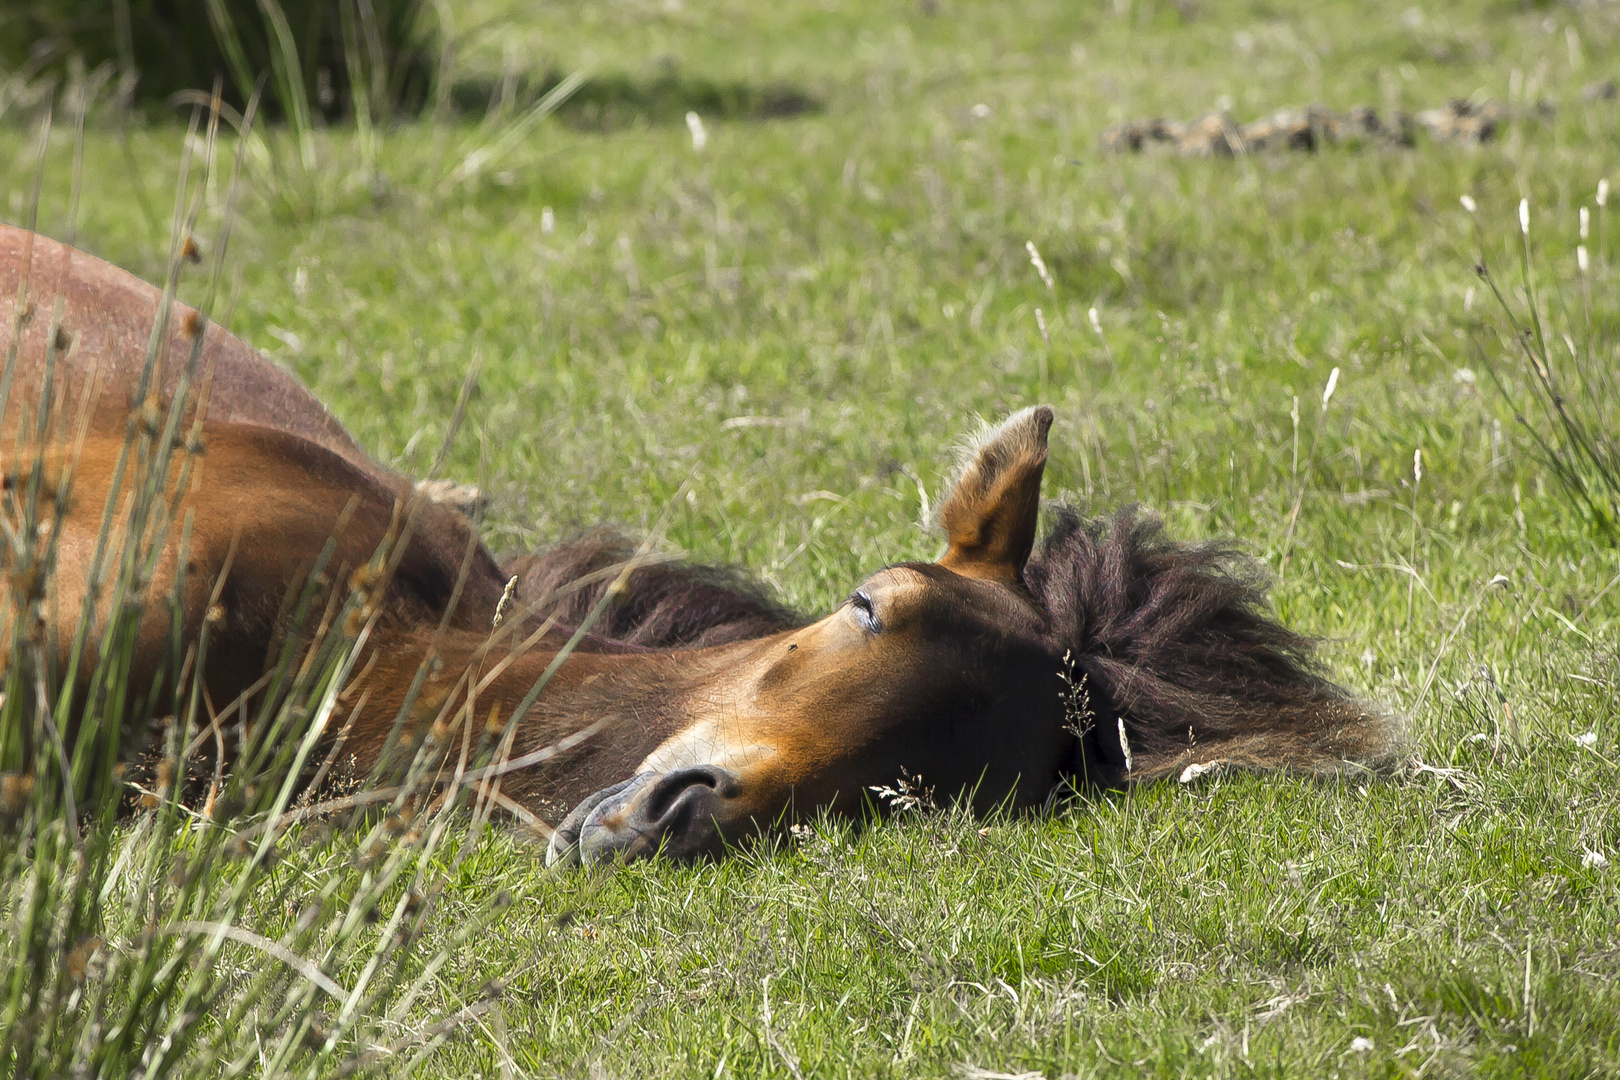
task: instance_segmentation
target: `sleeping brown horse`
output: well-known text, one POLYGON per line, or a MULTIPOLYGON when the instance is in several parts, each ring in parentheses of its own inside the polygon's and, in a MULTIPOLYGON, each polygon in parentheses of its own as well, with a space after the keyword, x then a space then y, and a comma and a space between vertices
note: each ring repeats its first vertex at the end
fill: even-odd
MULTIPOLYGON (((737 576, 713 568, 648 565, 614 581, 603 570, 625 561, 625 544, 604 532, 499 566, 456 510, 412 498, 411 483, 366 458, 312 396, 238 340, 210 328, 213 372, 208 418, 179 509, 194 511, 175 626, 156 610, 142 622, 135 676, 151 680, 172 632, 194 639, 207 619, 214 633, 203 677, 216 702, 250 692, 265 669, 287 595, 304 584, 317 555, 335 535, 337 566, 364 567, 410 505, 415 516, 345 699, 368 702, 341 747, 362 773, 376 765, 419 670, 431 672, 411 715, 425 725, 469 668, 478 670, 477 715, 510 716, 575 636, 568 631, 615 586, 606 615, 557 668, 495 767, 504 796, 538 818, 556 821, 549 860, 709 855, 742 837, 822 811, 860 813, 870 788, 909 774, 943 797, 964 796, 977 808, 1037 805, 1071 781, 1110 785, 1157 779, 1199 762, 1322 774, 1385 761, 1396 743, 1394 724, 1327 680, 1311 660, 1309 643, 1267 616, 1262 570, 1230 546, 1171 542, 1154 519, 1129 509, 1096 521, 1058 507, 1039 537, 1040 496, 1052 410, 1027 408, 977 437, 939 514, 946 550, 938 560, 880 567, 829 614, 811 622, 784 610, 737 576), (528 648, 491 647, 490 625, 510 573, 520 579, 519 597, 542 598, 570 579, 596 580, 554 604, 550 630, 533 613, 507 641, 529 638, 528 648), (232 404, 248 384, 273 386, 279 396, 232 404)), ((100 398, 87 437, 47 452, 49 481, 71 480, 50 603, 72 612, 88 588, 88 562, 124 434, 158 296, 98 259, 32 238, 30 292, 66 296, 61 333, 19 351, 17 385, 41 386, 39 353, 59 350, 53 390, 71 402, 94 371, 100 398), (106 328, 133 328, 127 345, 106 328)), ((0 342, 17 326, 22 233, 0 230, 0 342)), ((177 540, 165 549, 151 588, 165 591, 182 578, 177 540)), ((189 347, 183 313, 175 350, 189 347)))

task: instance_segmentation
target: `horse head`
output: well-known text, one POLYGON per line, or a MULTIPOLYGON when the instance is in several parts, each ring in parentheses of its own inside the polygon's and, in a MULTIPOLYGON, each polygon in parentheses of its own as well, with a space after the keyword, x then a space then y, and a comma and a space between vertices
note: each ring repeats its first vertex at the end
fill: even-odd
POLYGON ((938 516, 949 545, 938 562, 891 564, 868 577, 830 614, 803 627, 686 654, 695 675, 676 692, 669 732, 627 776, 581 800, 552 837, 548 861, 704 855, 755 831, 824 810, 853 814, 866 805, 868 789, 909 776, 944 797, 967 797, 976 809, 1037 806, 1070 778, 1111 784, 1156 778, 1194 761, 1318 771, 1381 758, 1393 742, 1390 724, 1319 675, 1309 657, 1309 644, 1265 615, 1263 574, 1231 547, 1166 542, 1154 521, 1127 510, 1108 523, 1088 523, 1066 511, 1037 553, 1037 522, 1052 410, 1040 406, 1017 413, 976 440, 938 516))

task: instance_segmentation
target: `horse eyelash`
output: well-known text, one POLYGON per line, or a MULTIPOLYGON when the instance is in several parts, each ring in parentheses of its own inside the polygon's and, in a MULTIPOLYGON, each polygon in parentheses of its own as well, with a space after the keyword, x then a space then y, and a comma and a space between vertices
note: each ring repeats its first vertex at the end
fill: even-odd
POLYGON ((849 598, 848 602, 861 613, 861 620, 869 631, 875 634, 881 632, 882 625, 876 614, 875 608, 869 596, 861 591, 855 591, 849 598))

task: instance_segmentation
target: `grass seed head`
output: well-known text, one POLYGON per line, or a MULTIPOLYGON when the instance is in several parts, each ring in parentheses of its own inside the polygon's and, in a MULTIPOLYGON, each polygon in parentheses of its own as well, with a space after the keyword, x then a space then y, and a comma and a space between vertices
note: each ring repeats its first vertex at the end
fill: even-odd
POLYGON ((453 724, 447 718, 442 718, 435 721, 428 731, 425 742, 428 747, 435 747, 445 744, 450 738, 453 724))
POLYGON ((217 823, 224 823, 230 821, 244 809, 246 804, 240 793, 233 790, 228 790, 216 798, 208 813, 209 819, 217 823))
POLYGON ((351 591, 364 594, 370 591, 382 577, 383 568, 377 560, 373 561, 359 567, 350 574, 349 585, 351 591))
POLYGON ((32 775, 9 772, 0 774, 0 814, 14 817, 21 814, 34 787, 34 779, 32 775))
POLYGON ((91 936, 83 941, 68 954, 64 961, 64 965, 71 980, 75 982, 83 981, 87 974, 92 972, 93 965, 104 942, 100 936, 91 936))
POLYGON ((1046 264, 1033 241, 1029 239, 1026 243, 1026 248, 1031 264, 1049 291, 1055 291, 1055 284, 1046 264))
POLYGON ((498 604, 492 620, 492 629, 499 628, 513 600, 519 580, 519 575, 513 575, 507 583, 498 604))
POLYGON ((323 906, 318 900, 304 905, 300 910, 295 920, 295 928, 298 933, 306 933, 318 924, 323 913, 323 906))
POLYGON ((324 1048, 330 1037, 329 1031, 323 1024, 312 1020, 303 1037, 303 1043, 306 1048, 313 1051, 320 1051, 324 1048))

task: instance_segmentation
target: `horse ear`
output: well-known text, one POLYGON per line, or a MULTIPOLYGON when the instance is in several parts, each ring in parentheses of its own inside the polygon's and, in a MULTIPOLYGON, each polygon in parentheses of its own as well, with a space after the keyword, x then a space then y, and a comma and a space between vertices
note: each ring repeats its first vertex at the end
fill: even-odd
POLYGON ((1033 546, 1036 531, 1041 481, 1047 456, 1047 436, 1054 417, 1050 407, 1038 405, 1021 411, 975 438, 959 480, 941 505, 940 521, 950 544, 939 564, 967 577, 1018 582, 1033 546))

